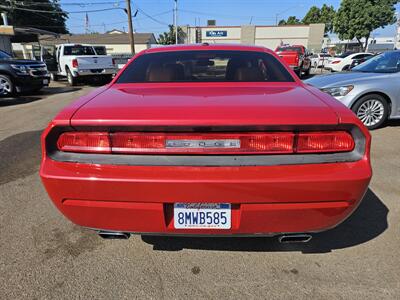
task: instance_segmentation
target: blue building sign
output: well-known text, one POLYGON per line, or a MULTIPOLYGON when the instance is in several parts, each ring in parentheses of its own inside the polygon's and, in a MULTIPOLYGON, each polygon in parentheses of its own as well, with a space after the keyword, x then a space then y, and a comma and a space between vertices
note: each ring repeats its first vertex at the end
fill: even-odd
POLYGON ((206 31, 206 37, 226 37, 227 35, 227 31, 223 30, 209 30, 211 31, 206 31))

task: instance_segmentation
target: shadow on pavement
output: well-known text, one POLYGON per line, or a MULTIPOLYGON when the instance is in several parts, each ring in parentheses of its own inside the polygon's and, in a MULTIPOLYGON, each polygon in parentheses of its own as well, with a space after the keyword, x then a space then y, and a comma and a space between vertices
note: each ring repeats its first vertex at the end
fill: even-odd
POLYGON ((40 91, 31 93, 21 94, 15 97, 0 97, 0 107, 24 104, 41 100, 44 100, 44 96, 45 97, 56 94, 66 93, 73 92, 79 90, 80 90, 80 88, 70 87, 65 86, 67 87, 47 87, 40 91))
POLYGON ((364 198, 357 210, 345 221, 335 228, 324 232, 313 235, 313 239, 308 243, 292 244, 280 244, 276 237, 251 237, 247 238, 235 237, 213 237, 209 238, 201 237, 196 238, 190 237, 147 236, 143 235, 142 240, 147 243, 153 245, 154 250, 178 251, 184 249, 212 250, 231 251, 267 252, 278 251, 300 251, 304 253, 325 253, 336 249, 340 249, 355 246, 369 241, 378 236, 386 230, 388 226, 387 219, 388 209, 380 199, 369 188, 364 198))
POLYGON ((59 87, 47 87, 42 90, 36 94, 48 95, 65 93, 74 92, 81 89, 82 88, 76 87, 65 86, 61 86, 59 87))
POLYGON ((385 123, 382 128, 389 127, 399 127, 400 125, 400 119, 391 119, 393 120, 389 120, 386 122, 385 123))
POLYGON ((40 142, 40 138, 42 130, 36 131, 24 132, 6 138, 0 141, 0 185, 28 176, 38 171, 41 157, 40 142))
POLYGON ((42 98, 38 96, 21 96, 19 97, 12 98, 10 97, 4 98, 0 98, 0 107, 10 106, 15 105, 24 104, 36 101, 43 99, 42 98))

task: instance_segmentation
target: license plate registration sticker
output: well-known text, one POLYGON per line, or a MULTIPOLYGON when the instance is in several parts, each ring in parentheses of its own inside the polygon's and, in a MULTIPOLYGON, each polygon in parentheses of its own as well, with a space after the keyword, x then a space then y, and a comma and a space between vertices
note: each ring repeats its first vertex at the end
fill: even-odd
POLYGON ((226 203, 174 203, 174 227, 177 229, 231 229, 231 205, 226 203))

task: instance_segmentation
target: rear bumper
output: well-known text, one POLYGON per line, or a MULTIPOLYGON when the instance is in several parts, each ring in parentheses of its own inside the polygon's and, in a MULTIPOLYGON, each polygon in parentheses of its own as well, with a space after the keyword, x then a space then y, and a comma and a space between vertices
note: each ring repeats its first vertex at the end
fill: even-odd
POLYGON ((80 69, 74 71, 74 76, 78 77, 79 76, 86 76, 111 75, 116 74, 117 72, 115 68, 106 68, 104 69, 92 69, 88 70, 80 69))
POLYGON ((55 161, 46 157, 42 162, 40 174, 47 191, 57 208, 69 219, 76 224, 91 228, 115 231, 146 233, 202 235, 241 235, 262 234, 269 235, 292 232, 312 232, 321 231, 334 227, 348 217, 359 204, 368 186, 371 176, 371 169, 368 161, 364 159, 354 162, 279 166, 229 167, 116 166, 108 165, 82 164, 55 161), (173 206, 175 202, 202 203, 232 203, 232 227, 227 230, 174 229, 173 206))

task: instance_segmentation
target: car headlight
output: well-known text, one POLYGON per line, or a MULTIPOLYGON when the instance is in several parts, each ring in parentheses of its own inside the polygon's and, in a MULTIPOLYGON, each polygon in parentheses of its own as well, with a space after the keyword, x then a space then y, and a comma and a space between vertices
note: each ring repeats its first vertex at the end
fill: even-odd
POLYGON ((322 91, 329 94, 334 97, 344 96, 348 94, 354 87, 353 85, 350 85, 346 86, 336 87, 328 88, 324 88, 320 90, 322 91))
POLYGON ((22 65, 17 65, 11 64, 11 66, 15 71, 16 69, 17 73, 24 74, 28 74, 28 68, 26 66, 22 65))

